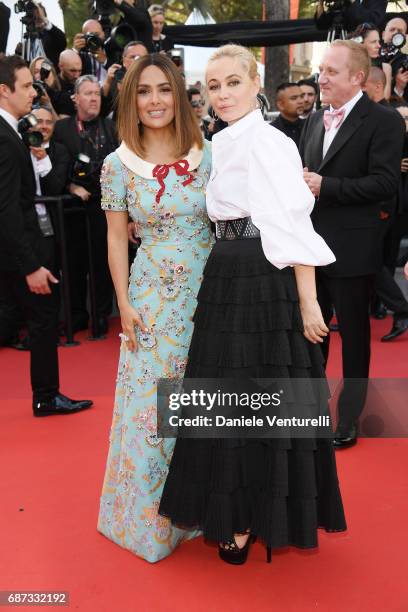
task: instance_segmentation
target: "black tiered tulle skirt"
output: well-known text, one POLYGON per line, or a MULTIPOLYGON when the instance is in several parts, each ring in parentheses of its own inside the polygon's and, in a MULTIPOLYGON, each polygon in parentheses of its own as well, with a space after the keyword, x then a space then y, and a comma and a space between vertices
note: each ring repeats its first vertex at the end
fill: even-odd
MULTIPOLYGON (((230 541, 234 533, 252 532, 272 547, 293 545, 304 548, 317 546, 317 530, 320 526, 328 531, 344 531, 346 527, 331 439, 179 439, 176 443, 158 513, 170 518, 174 524, 187 528, 200 527, 206 538, 218 542, 230 541)), ((195 325, 185 377, 194 378, 321 378, 325 377, 320 347, 309 342, 304 337, 293 268, 279 270, 268 262, 263 253, 260 239, 217 241, 211 253, 204 271, 204 279, 198 295, 198 304, 194 317, 195 325)))

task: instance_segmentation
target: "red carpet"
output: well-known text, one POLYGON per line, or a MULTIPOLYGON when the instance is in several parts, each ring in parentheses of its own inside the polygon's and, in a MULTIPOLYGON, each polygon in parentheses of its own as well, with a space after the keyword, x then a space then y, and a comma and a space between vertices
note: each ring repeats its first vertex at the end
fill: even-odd
MULTIPOLYGON (((218 561, 215 548, 205 545, 201 538, 182 545, 172 556, 152 566, 115 545, 96 532, 99 497, 107 451, 119 344, 117 322, 107 341, 89 342, 80 333, 80 347, 60 350, 62 380, 61 390, 75 397, 91 397, 96 407, 82 414, 56 418, 34 419, 31 414, 28 374, 28 355, 5 349, 0 350, 0 375, 2 394, 0 444, 1 461, 0 568, 0 590, 45 590, 70 591, 70 608, 95 612, 161 612, 188 609, 194 611, 323 611, 404 611, 408 610, 408 586, 406 578, 408 531, 407 440, 360 440, 356 447, 336 453, 349 529, 345 534, 321 534, 319 551, 285 550, 274 554, 272 564, 266 565, 264 547, 255 544, 245 567, 231 567, 218 561)), ((379 343, 380 336, 388 330, 391 322, 389 317, 385 322, 374 322, 372 376, 403 377, 408 373, 408 335, 388 345, 379 343)), ((340 376, 338 337, 332 333, 333 343, 329 375, 340 376)))

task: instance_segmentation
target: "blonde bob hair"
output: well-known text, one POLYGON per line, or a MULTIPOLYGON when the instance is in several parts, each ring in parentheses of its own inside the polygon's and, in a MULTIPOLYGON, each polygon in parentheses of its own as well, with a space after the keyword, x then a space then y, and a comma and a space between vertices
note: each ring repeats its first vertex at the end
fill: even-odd
POLYGON ((257 63, 254 54, 244 46, 236 44, 227 44, 218 48, 211 56, 206 67, 212 62, 226 57, 239 60, 241 64, 252 80, 259 76, 257 63))
POLYGON ((174 103, 174 118, 172 122, 174 133, 174 155, 178 158, 184 157, 194 145, 201 149, 203 148, 203 138, 192 108, 189 102, 184 82, 174 63, 164 54, 156 53, 138 58, 126 73, 119 96, 117 124, 119 139, 124 142, 134 153, 143 158, 146 152, 143 143, 143 125, 140 121, 138 113, 138 89, 142 72, 150 66, 155 66, 162 71, 169 83, 172 91, 174 103))

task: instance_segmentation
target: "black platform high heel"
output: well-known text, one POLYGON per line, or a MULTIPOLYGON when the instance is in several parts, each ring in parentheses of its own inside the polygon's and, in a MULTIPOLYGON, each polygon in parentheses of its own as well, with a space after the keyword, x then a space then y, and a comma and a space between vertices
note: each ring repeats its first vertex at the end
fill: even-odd
POLYGON ((219 555, 222 560, 227 563, 237 565, 244 564, 247 559, 250 545, 256 541, 256 536, 249 535, 244 547, 240 548, 236 545, 235 539, 225 542, 218 546, 219 551, 219 555))

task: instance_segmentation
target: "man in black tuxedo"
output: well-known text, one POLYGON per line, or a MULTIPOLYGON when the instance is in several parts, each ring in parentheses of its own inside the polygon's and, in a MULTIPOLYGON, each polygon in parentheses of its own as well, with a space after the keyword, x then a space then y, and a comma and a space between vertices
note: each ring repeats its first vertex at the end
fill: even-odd
MULTIPOLYGON (((70 193, 79 197, 84 203, 91 218, 91 226, 90 248, 92 252, 95 283, 95 292, 98 330, 101 335, 105 334, 108 328, 108 318, 112 310, 113 286, 108 266, 106 217, 101 208, 100 174, 105 157, 117 147, 116 128, 111 120, 100 116, 101 106, 101 90, 95 75, 84 75, 77 80, 75 87, 75 100, 77 111, 75 116, 57 121, 53 141, 64 144, 70 156, 71 172, 67 187, 70 193), (90 163, 83 173, 74 172, 79 153, 90 158, 90 163)), ((88 242, 85 218, 83 214, 74 214, 66 219, 66 232, 71 292, 72 317, 74 330, 86 329, 88 326, 87 295, 88 255, 88 242)))
POLYGON ((44 225, 43 212, 35 208, 36 182, 29 150, 23 142, 18 131, 18 120, 30 111, 36 93, 32 86, 32 76, 23 59, 17 56, 0 56, 0 294, 10 299, 15 299, 25 309, 30 339, 31 365, 31 382, 33 393, 33 410, 35 416, 72 413, 90 407, 93 403, 87 400, 81 401, 72 400, 59 393, 59 381, 57 343, 57 303, 55 293, 56 279, 53 230, 50 220, 44 225))
MULTIPOLYGON (((32 112, 37 120, 37 124, 34 130, 41 133, 43 140, 41 146, 35 147, 31 145, 30 149, 32 162, 37 185, 37 195, 52 196, 60 195, 64 193, 68 175, 70 160, 68 153, 63 145, 56 143, 49 143, 56 123, 51 107, 43 106, 34 106, 32 112)), ((10 295, 8 301, 3 294, 0 298, 0 314, 1 322, 0 344, 8 345, 19 350, 29 350, 29 339, 28 335, 20 341, 19 334, 19 329, 24 318, 14 297, 10 295)), ((40 223, 45 224, 51 222, 48 230, 55 226, 56 220, 53 205, 48 208, 43 205, 36 204, 36 209, 46 214, 39 217, 40 223)))
MULTIPOLYGON (((370 362, 370 338, 369 305, 374 277, 381 264, 381 203, 394 197, 398 189, 403 138, 400 118, 388 109, 371 101, 362 91, 370 66, 368 55, 363 47, 353 41, 336 40, 326 51, 321 64, 319 81, 323 104, 330 104, 332 110, 321 110, 309 116, 306 122, 300 147, 305 166, 304 176, 309 187, 317 199, 312 218, 316 230, 325 240, 336 256, 336 262, 317 270, 318 299, 327 325, 332 315, 332 306, 336 311, 342 343, 344 387, 338 402, 339 421, 335 436, 334 444, 337 448, 353 444, 357 438, 356 422, 365 404, 370 362)), ((328 340, 323 347, 326 358, 328 354, 328 340)))

